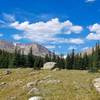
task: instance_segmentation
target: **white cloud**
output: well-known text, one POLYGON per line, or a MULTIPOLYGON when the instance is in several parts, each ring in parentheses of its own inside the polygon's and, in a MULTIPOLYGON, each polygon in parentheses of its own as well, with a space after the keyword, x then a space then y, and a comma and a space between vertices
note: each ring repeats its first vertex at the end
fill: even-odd
POLYGON ((89 40, 100 40, 100 34, 89 33, 87 37, 85 37, 89 40))
POLYGON ((89 3, 94 2, 97 0, 86 0, 86 4, 87 3, 91 2, 89 3))
POLYGON ((63 22, 60 22, 58 18, 53 18, 55 19, 52 19, 46 22, 41 21, 36 23, 31 23, 28 21, 27 21, 20 23, 17 21, 13 23, 10 24, 11 27, 16 29, 19 30, 23 31, 23 33, 21 37, 29 39, 33 41, 39 42, 54 41, 56 40, 55 36, 59 34, 67 34, 76 33, 76 34, 81 32, 83 29, 83 27, 78 25, 73 25, 73 23, 68 20, 63 22))
POLYGON ((82 31, 82 27, 80 26, 72 26, 71 29, 72 32, 79 33, 82 31))
POLYGON ((90 32, 86 38, 89 40, 100 40, 100 24, 96 23, 96 24, 91 25, 88 27, 90 31, 90 32))
POLYGON ((80 38, 52 38, 48 40, 49 42, 54 44, 58 43, 62 43, 61 44, 63 43, 72 44, 80 45, 78 44, 84 44, 84 39, 80 38))
POLYGON ((84 40, 80 38, 72 38, 68 40, 69 43, 76 44, 83 44, 84 42, 84 40))
POLYGON ((23 37, 18 34, 15 34, 13 35, 12 36, 14 40, 19 40, 23 38, 23 37))
POLYGON ((96 24, 91 25, 88 27, 91 32, 93 32, 100 33, 100 24, 96 23, 96 24))
POLYGON ((55 49, 55 45, 46 45, 45 47, 49 49, 55 49))

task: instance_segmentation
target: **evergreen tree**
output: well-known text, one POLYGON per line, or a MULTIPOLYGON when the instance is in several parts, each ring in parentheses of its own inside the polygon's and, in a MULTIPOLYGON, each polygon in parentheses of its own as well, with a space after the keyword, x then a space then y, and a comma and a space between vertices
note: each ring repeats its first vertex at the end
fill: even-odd
POLYGON ((28 55, 28 66, 30 67, 34 67, 34 57, 32 52, 32 48, 31 46, 30 51, 28 55))
POLYGON ((70 61, 71 59, 70 65, 71 69, 75 69, 75 53, 73 48, 71 55, 70 56, 70 61))

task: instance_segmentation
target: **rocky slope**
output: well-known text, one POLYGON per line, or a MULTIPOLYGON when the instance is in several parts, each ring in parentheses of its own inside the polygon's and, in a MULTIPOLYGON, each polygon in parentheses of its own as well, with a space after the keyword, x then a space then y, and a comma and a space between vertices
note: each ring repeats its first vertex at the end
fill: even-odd
POLYGON ((7 51, 11 53, 13 53, 14 52, 16 47, 22 51, 24 51, 24 53, 26 56, 29 52, 31 47, 32 49, 32 51, 33 55, 37 56, 41 56, 44 57, 47 53, 49 55, 51 53, 48 49, 43 46, 36 43, 24 44, 14 44, 13 42, 9 42, 2 40, 0 40, 0 49, 7 51))

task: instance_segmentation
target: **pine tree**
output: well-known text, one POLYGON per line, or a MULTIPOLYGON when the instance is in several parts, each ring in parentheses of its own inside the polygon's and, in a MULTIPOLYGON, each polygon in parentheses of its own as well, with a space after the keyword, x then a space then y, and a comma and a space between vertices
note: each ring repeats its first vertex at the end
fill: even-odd
POLYGON ((34 65, 34 57, 32 52, 32 48, 31 46, 30 51, 28 55, 28 65, 29 67, 33 67, 34 65))
POLYGON ((44 63, 52 61, 51 60, 51 55, 46 54, 44 61, 44 63))
POLYGON ((82 66, 83 64, 82 69, 84 70, 88 69, 89 65, 89 60, 86 52, 83 56, 83 62, 82 66))
POLYGON ((71 55, 70 53, 70 61, 71 59, 70 65, 71 69, 75 69, 75 52, 73 48, 71 55))
POLYGON ((68 54, 66 59, 67 61, 66 60, 67 63, 66 68, 68 69, 72 69, 71 62, 71 58, 70 54, 68 54))
POLYGON ((96 45, 96 60, 95 63, 96 61, 95 66, 98 70, 100 67, 100 48, 99 41, 96 45))

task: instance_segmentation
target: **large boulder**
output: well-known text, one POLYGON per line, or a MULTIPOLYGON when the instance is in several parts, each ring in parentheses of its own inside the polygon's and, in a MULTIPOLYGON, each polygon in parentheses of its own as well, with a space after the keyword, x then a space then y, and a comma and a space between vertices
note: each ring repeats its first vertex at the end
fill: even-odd
POLYGON ((29 100, 44 100, 43 97, 39 96, 36 96, 29 98, 29 100))
POLYGON ((57 64, 55 63, 57 62, 48 62, 44 64, 42 69, 51 70, 55 69, 57 64))

